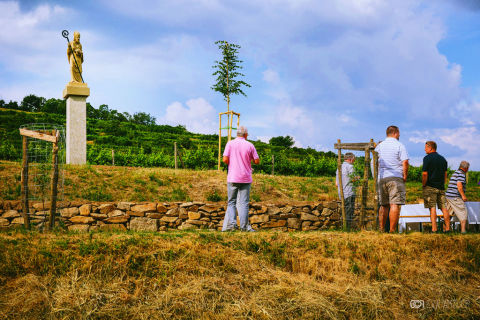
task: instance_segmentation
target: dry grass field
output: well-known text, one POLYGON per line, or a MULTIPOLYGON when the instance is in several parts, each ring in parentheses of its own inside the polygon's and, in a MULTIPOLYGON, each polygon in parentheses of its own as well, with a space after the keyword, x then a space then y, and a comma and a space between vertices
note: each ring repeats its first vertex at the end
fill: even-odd
POLYGON ((17 231, 1 231, 0 236, 0 319, 480 319, 480 238, 476 235, 436 235, 415 233, 404 235, 393 235, 370 232, 353 233, 327 232, 276 233, 272 232, 247 233, 189 232, 174 231, 166 233, 100 233, 80 234, 60 232, 45 234, 17 231), (411 308, 411 300, 422 300, 415 303, 419 308, 411 308))
MULTIPOLYGON (((136 202, 147 201, 226 201, 226 172, 218 172, 214 170, 197 171, 193 170, 177 170, 162 168, 145 168, 129 167, 95 166, 65 166, 64 183, 64 194, 65 200, 116 201, 132 201, 136 202)), ((334 200, 338 199, 335 184, 334 177, 314 177, 274 176, 262 174, 254 174, 250 200, 257 202, 267 202, 274 203, 303 201, 334 200)), ((0 161, 0 199, 9 200, 20 200, 20 181, 21 175, 20 164, 16 162, 0 161)), ((421 184, 416 182, 407 182, 407 203, 416 203, 422 201, 421 184)), ((467 195, 470 201, 480 201, 480 186, 468 186, 467 195)), ((373 181, 369 181, 369 202, 373 202, 373 181)))

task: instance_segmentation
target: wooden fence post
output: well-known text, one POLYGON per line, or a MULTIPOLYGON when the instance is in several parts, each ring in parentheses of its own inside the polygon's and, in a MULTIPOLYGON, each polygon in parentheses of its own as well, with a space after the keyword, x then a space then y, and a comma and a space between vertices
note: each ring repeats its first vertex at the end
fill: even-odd
POLYGON ((361 209, 360 224, 361 228, 363 228, 365 223, 365 216, 367 203, 368 185, 368 175, 370 160, 370 151, 369 147, 365 147, 364 171, 364 175, 362 191, 362 198, 361 209))
MULTIPOLYGON (((49 221, 49 229, 52 230, 54 226, 55 222, 56 206, 57 194, 58 172, 58 143, 59 142, 54 142, 52 152, 52 165, 53 167, 51 183, 51 201, 49 221)), ((58 141, 59 135, 59 131, 55 131, 55 135, 58 141)))
POLYGON ((111 150, 112 158, 112 166, 115 166, 115 153, 114 149, 111 150))
POLYGON ((22 168, 21 181, 22 203, 22 215, 24 219, 24 224, 26 229, 30 229, 29 217, 28 215, 29 207, 28 196, 29 192, 28 187, 28 139, 26 136, 22 136, 23 148, 22 168))
MULTIPOLYGON (((378 187, 378 154, 375 150, 372 151, 373 155, 373 160, 374 190, 374 208, 375 214, 374 212, 375 222, 375 229, 378 229, 378 218, 379 208, 378 187)), ((373 138, 371 141, 373 142, 373 138)))
POLYGON ((338 139, 338 146, 339 144, 338 153, 338 158, 337 163, 338 171, 338 185, 340 192, 341 207, 342 213, 343 225, 343 229, 346 230, 347 229, 347 225, 345 207, 345 202, 343 189, 342 176, 342 169, 341 154, 341 150, 340 146, 342 140, 338 139))

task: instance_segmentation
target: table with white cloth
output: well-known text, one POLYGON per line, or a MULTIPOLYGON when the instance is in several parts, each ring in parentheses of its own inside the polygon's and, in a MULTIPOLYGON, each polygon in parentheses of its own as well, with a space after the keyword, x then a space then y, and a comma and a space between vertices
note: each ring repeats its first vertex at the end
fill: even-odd
MULTIPOLYGON (((398 227, 400 233, 406 230, 407 223, 430 223, 430 213, 428 208, 424 208, 424 204, 410 204, 401 206, 401 210, 398 227)), ((468 224, 480 224, 480 202, 465 202, 468 214, 468 224)), ((443 217, 441 210, 437 209, 437 217, 443 217)), ((458 222, 457 216, 453 215, 452 222, 458 222)))

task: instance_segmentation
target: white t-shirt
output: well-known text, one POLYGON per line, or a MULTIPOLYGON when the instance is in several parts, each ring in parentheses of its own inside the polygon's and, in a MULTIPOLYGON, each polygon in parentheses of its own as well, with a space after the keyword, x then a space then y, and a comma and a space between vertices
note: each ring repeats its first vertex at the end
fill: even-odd
POLYGON ((404 145, 396 139, 392 137, 387 137, 384 141, 379 144, 375 149, 379 156, 379 179, 382 179, 390 177, 394 177, 403 178, 403 161, 410 159, 404 145))

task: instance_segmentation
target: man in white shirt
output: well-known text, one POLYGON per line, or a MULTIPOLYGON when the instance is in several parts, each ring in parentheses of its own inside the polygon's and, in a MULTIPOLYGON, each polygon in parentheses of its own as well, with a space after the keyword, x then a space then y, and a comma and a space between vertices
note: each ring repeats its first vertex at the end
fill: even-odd
MULTIPOLYGON (((350 229, 354 217, 355 195, 355 188, 353 182, 355 180, 354 173, 354 168, 353 164, 355 160, 355 155, 349 152, 344 155, 344 161, 342 165, 342 181, 345 209, 347 224, 347 228, 350 229)), ((338 173, 337 169, 336 176, 336 181, 335 183, 337 187, 339 198, 341 201, 341 195, 339 186, 338 173)))
POLYGON ((390 220, 390 233, 395 232, 398 223, 401 205, 405 204, 406 196, 406 192, 405 183, 407 179, 409 163, 409 158, 405 147, 402 143, 398 141, 400 136, 399 128, 395 126, 389 126, 386 131, 387 138, 374 149, 378 153, 379 159, 379 197, 381 206, 379 216, 380 230, 384 230, 385 222, 388 216, 390 220))

